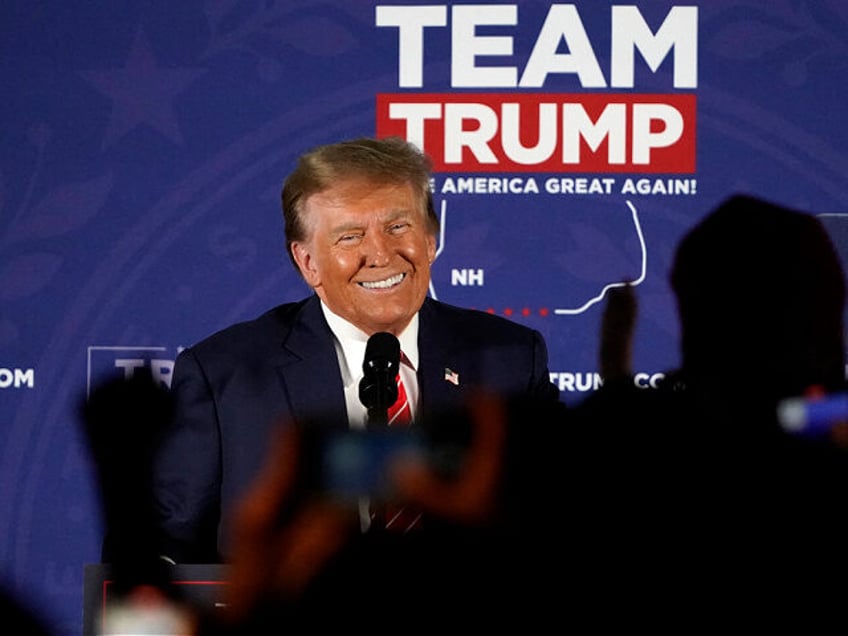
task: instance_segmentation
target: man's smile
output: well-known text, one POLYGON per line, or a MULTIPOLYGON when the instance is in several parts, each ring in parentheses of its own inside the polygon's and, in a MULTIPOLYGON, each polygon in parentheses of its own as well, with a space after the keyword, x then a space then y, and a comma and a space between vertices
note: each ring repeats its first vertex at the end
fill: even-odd
POLYGON ((404 273, 400 273, 386 279, 378 281, 365 281, 357 283, 361 286, 367 289, 388 289, 400 283, 405 278, 406 274, 404 273))

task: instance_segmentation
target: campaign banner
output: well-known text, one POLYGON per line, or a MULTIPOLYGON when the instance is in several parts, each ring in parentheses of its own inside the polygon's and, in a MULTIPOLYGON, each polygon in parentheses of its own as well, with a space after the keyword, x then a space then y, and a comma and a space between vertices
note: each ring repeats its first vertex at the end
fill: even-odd
POLYGON ((131 0, 97 3, 46 0, 2 3, 0 213, 0 578, 34 602, 57 634, 81 634, 84 564, 99 562, 102 522, 98 490, 80 422, 80 405, 97 383, 146 370, 167 387, 177 352, 216 331, 310 292, 285 253, 280 187, 301 153, 317 145, 360 136, 400 135, 421 147, 433 160, 433 199, 441 224, 429 295, 441 301, 490 312, 538 329, 548 343, 551 377, 566 403, 576 404, 603 384, 598 362, 600 321, 609 290, 631 283, 639 301, 633 353, 634 383, 648 391, 679 364, 679 324, 668 277, 675 246, 696 222, 732 194, 748 194, 819 216, 848 261, 848 128, 842 107, 848 100, 848 6, 835 0, 575 2, 274 0, 131 0))

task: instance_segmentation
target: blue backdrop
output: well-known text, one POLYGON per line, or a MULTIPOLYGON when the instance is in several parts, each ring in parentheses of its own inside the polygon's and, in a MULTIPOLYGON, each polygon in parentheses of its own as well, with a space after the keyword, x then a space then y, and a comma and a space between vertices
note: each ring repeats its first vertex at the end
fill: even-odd
POLYGON ((548 340, 553 378, 567 402, 577 402, 597 385, 597 330, 605 289, 624 280, 636 280, 640 312, 634 357, 639 379, 646 383, 678 362, 676 315, 666 278, 675 245, 688 228, 730 193, 745 192, 822 215, 844 255, 848 252, 848 5, 841 0, 705 1, 680 5, 662 0, 636 1, 634 10, 595 0, 563 4, 539 1, 435 4, 341 0, 123 0, 7 0, 0 5, 0 308, 0 577, 38 603, 58 634, 81 633, 83 564, 99 560, 100 522, 96 493, 76 411, 80 397, 100 378, 146 365, 166 382, 178 348, 308 291, 285 255, 279 196, 282 180, 302 150, 341 138, 396 132, 419 142, 438 162, 433 188, 444 226, 433 274, 433 295, 447 302, 487 309, 539 329, 548 340))

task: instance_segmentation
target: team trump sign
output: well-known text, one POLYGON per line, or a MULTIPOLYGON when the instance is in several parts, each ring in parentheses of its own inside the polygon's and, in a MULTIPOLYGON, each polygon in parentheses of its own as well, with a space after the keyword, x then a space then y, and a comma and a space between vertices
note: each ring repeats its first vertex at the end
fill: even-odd
POLYGON ((377 135, 400 135, 422 147, 432 157, 436 172, 564 172, 695 173, 697 60, 697 6, 673 6, 654 30, 635 5, 609 7, 609 66, 603 69, 575 4, 552 4, 527 56, 517 56, 511 30, 518 26, 518 5, 377 6, 375 26, 396 29, 398 42, 398 86, 403 92, 376 95, 377 135), (429 31, 450 28, 450 92, 415 92, 425 84, 424 52, 429 31), (671 93, 648 93, 636 90, 637 63, 656 73, 664 64, 670 68, 671 93), (561 94, 546 89, 546 82, 564 74, 575 78, 581 90, 561 94), (512 62, 517 59, 527 59, 521 67, 512 62))

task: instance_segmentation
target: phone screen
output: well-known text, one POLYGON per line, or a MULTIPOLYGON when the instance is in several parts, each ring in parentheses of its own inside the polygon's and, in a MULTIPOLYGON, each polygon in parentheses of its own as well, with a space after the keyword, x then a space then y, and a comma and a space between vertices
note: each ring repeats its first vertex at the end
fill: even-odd
POLYGON ((422 439, 409 429, 388 429, 380 432, 356 430, 351 430, 328 433, 324 438, 320 455, 320 478, 325 492, 343 500, 354 500, 362 496, 377 497, 391 496, 390 468, 393 462, 398 462, 421 459, 424 453, 422 439))

